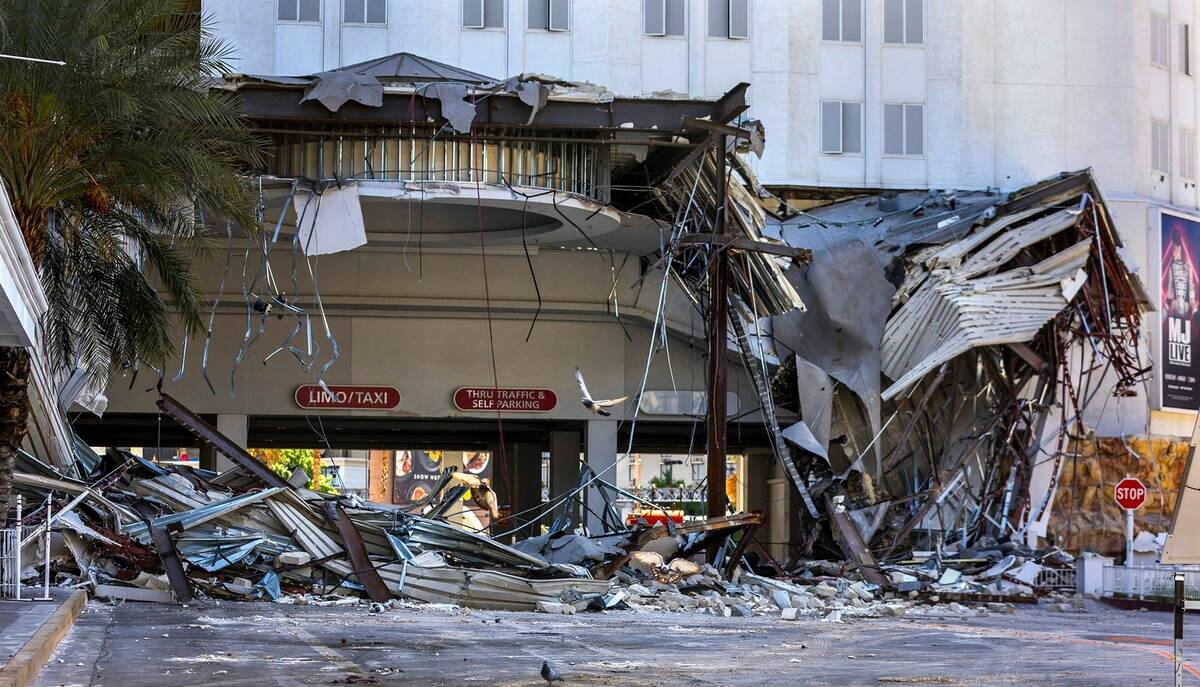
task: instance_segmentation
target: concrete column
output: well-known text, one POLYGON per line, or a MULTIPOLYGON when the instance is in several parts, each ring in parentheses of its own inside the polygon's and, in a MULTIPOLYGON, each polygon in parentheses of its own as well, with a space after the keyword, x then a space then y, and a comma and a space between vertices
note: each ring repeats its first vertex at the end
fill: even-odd
MULTIPOLYGON (((611 420, 591 420, 587 426, 587 447, 586 458, 588 466, 600 479, 616 484, 617 478, 615 465, 617 458, 617 434, 618 422, 611 420)), ((587 512, 584 517, 590 533, 597 534, 604 531, 602 516, 604 512, 605 503, 604 494, 598 486, 591 486, 586 491, 587 512)))
POLYGON ((777 461, 770 461, 771 475, 767 482, 768 507, 765 513, 765 529, 767 536, 762 538, 768 543, 767 548, 773 557, 782 563, 786 561, 791 547, 790 543, 795 531, 792 526, 792 512, 794 508, 794 488, 784 470, 779 466, 777 461))
POLYGON ((744 469, 739 476, 744 490, 744 502, 738 504, 738 510, 742 512, 748 512, 756 510, 762 511, 769 522, 770 514, 770 496, 768 483, 771 477, 774 456, 770 451, 756 450, 745 451, 743 462, 744 469))
MULTIPOLYGON (((542 476, 541 472, 542 454, 545 447, 540 443, 525 442, 511 445, 509 456, 509 477, 512 482, 511 501, 502 501, 502 505, 510 506, 512 514, 518 514, 513 522, 503 528, 510 529, 527 524, 537 515, 537 510, 541 503, 542 476)), ((536 535, 541 532, 536 524, 520 531, 518 539, 536 535)))
MULTIPOLYGON (((576 486, 579 476, 581 437, 578 431, 551 431, 550 436, 550 497, 551 501, 571 491, 576 486)), ((578 523, 578 508, 572 513, 575 517, 574 523, 578 523)), ((553 517, 552 513, 546 519, 546 523, 553 517)))
POLYGON ((367 463, 368 479, 368 500, 377 503, 391 504, 393 500, 394 468, 393 452, 389 450, 370 450, 367 463))
MULTIPOLYGON (((244 414, 217 414, 217 429, 234 443, 243 448, 247 448, 248 430, 248 416, 244 414)), ((222 472, 235 466, 229 458, 218 452, 215 457, 217 471, 222 472)))

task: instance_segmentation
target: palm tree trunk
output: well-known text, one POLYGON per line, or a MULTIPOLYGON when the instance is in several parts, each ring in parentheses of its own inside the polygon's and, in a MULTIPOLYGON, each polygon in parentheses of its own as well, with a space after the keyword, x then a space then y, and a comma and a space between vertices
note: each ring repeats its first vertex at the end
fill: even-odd
POLYGON ((17 450, 26 436, 29 411, 28 384, 30 373, 30 357, 27 349, 16 347, 0 347, 0 522, 6 520, 12 492, 12 478, 17 450))

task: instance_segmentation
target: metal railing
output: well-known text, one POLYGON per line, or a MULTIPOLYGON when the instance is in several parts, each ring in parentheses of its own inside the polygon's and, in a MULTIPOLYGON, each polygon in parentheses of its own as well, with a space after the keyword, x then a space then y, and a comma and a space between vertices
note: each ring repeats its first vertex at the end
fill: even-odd
POLYGON ((20 599, 21 541, 22 528, 20 524, 22 516, 22 497, 17 494, 16 501, 17 518, 15 527, 10 529, 0 529, 0 598, 11 598, 20 599))
POLYGON ((1105 566, 1103 573, 1103 594, 1107 596, 1140 599, 1153 599, 1170 600, 1174 598, 1174 576, 1177 571, 1185 574, 1184 589, 1185 598, 1200 599, 1200 568, 1192 566, 1185 567, 1165 566, 1105 566))
POLYGON ((1064 589, 1075 590, 1077 585, 1077 572, 1076 568, 1044 568, 1038 575, 1036 582, 1036 586, 1042 588, 1056 589, 1060 590, 1064 589))
POLYGON ((627 490, 639 498, 658 503, 685 502, 705 502, 707 498, 707 487, 665 487, 661 488, 649 487, 635 487, 627 490))

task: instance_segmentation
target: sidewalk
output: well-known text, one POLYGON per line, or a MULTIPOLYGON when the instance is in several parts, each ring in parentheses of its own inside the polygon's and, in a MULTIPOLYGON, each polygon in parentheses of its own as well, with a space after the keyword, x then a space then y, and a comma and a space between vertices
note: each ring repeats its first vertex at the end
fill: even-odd
MULTIPOLYGON (((52 601, 36 601, 0 599, 0 683, 0 687, 21 686, 31 683, 63 635, 86 604, 86 597, 82 592, 74 593, 68 590, 51 589, 52 601)), ((30 587, 22 590, 22 599, 41 597, 42 587, 30 587)))

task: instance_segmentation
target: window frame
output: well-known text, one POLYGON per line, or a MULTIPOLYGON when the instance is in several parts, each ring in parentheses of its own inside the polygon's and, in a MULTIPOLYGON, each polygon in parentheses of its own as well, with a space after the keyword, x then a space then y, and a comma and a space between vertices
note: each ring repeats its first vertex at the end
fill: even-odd
POLYGON ((927 7, 924 0, 884 0, 884 10, 881 17, 884 22, 881 33, 883 45, 894 47, 917 47, 924 48, 925 44, 927 7), (887 39, 887 5, 893 2, 898 2, 900 6, 900 41, 892 41, 887 39), (920 7, 920 35, 914 42, 909 35, 909 9, 914 4, 920 7))
POLYGON ((706 26, 705 37, 709 39, 726 40, 750 40, 750 21, 751 13, 750 0, 708 0, 706 4, 706 26), (723 7, 725 18, 725 30, 723 34, 719 33, 714 34, 712 29, 713 11, 714 2, 721 4, 718 10, 723 7), (734 20, 735 10, 739 7, 745 7, 745 34, 734 35, 734 20))
POLYGON ((499 0, 501 4, 500 13, 500 18, 501 24, 497 26, 491 26, 487 25, 487 0, 462 0, 460 3, 460 29, 478 30, 503 31, 507 30, 507 7, 506 0, 499 0), (466 24, 466 7, 468 2, 477 3, 479 7, 480 25, 470 25, 466 24))
POLYGON ((1150 166, 1152 173, 1159 174, 1166 177, 1171 176, 1171 152, 1170 125, 1166 122, 1152 118, 1151 121, 1152 132, 1151 139, 1151 157, 1150 166), (1162 146, 1166 156, 1161 165, 1157 165, 1155 159, 1158 151, 1158 147, 1155 143, 1155 132, 1161 132, 1166 138, 1165 145, 1162 146))
POLYGON ((1197 154, 1196 129, 1180 129, 1180 146, 1179 177, 1183 180, 1193 182, 1197 181, 1197 154))
POLYGON ((1170 59, 1171 47, 1170 36, 1171 32, 1170 23, 1167 17, 1151 10, 1150 57, 1151 66, 1170 71, 1170 59), (1165 43, 1160 50, 1156 50, 1156 34, 1161 34, 1160 37, 1165 43), (1162 63, 1158 61, 1160 51, 1164 59, 1162 63))
POLYGON ((1181 73, 1188 78, 1193 76, 1191 45, 1191 37, 1190 24, 1186 23, 1180 23, 1180 56, 1179 54, 1181 73))
POLYGON ((927 125, 924 110, 925 103, 907 101, 909 102, 886 102, 882 103, 883 108, 881 120, 883 125, 882 146, 882 157, 893 159, 924 159, 926 154, 925 148, 927 125), (887 152, 887 111, 888 106, 899 107, 901 113, 900 132, 902 153, 887 152), (921 108, 921 152, 917 153, 909 151, 909 108, 921 108))
POLYGON ((864 45, 865 21, 864 4, 863 0, 822 0, 821 13, 821 39, 823 43, 836 44, 848 43, 860 45, 864 45), (856 2, 858 6, 859 25, 858 30, 858 38, 854 40, 845 39, 845 7, 847 2, 856 2), (824 2, 835 2, 837 6, 838 30, 838 38, 827 38, 824 33, 824 2))
POLYGON ((316 19, 300 19, 300 0, 277 0, 275 4, 276 14, 275 23, 292 24, 319 25, 322 23, 323 11, 323 3, 317 2, 317 12, 318 14, 316 19), (279 9, 284 2, 290 2, 295 8, 295 19, 281 19, 279 9))
POLYGON ((532 32, 559 33, 569 33, 571 29, 571 5, 570 0, 545 0, 545 9, 544 26, 530 26, 535 14, 532 4, 535 0, 526 0, 526 18, 525 22, 526 30, 532 32), (556 28, 555 24, 556 14, 554 8, 559 1, 565 4, 567 16, 564 28, 556 28))
POLYGON ((864 102, 859 100, 832 98, 824 98, 819 101, 818 124, 818 140, 819 154, 824 155, 852 157, 863 157, 863 132, 865 124, 864 112, 864 102), (838 103, 838 119, 839 137, 837 150, 827 149, 825 145, 825 106, 830 103, 838 103), (858 106, 858 151, 846 151, 846 133, 847 129, 845 125, 847 104, 858 106))
POLYGON ((690 13, 689 4, 686 0, 680 3, 683 12, 682 33, 676 34, 669 32, 670 23, 669 18, 670 0, 643 0, 643 20, 642 33, 643 37, 679 39, 686 39, 688 34, 688 21, 690 13), (647 24, 648 10, 652 2, 662 8, 662 32, 650 32, 647 24))
POLYGON ((375 27, 386 27, 388 24, 388 2, 383 0, 384 18, 382 22, 373 22, 368 20, 370 15, 368 11, 370 0, 342 0, 342 24, 352 26, 375 27), (360 22, 351 22, 346 20, 346 16, 345 7, 346 3, 351 1, 361 3, 363 8, 363 16, 364 20, 360 22))

